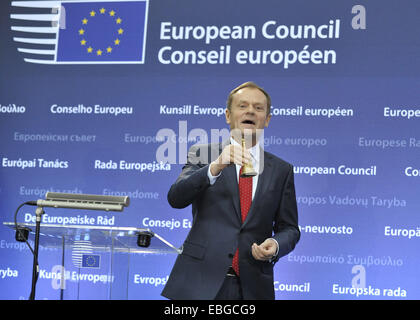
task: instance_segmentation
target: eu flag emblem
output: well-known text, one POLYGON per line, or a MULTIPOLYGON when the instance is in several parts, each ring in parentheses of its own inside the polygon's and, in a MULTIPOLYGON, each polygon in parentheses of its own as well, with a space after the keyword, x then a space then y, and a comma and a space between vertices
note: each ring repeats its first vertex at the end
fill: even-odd
POLYGON ((24 59, 28 62, 56 64, 101 64, 144 63, 145 57, 148 0, 116 0, 112 1, 102 0, 63 1, 32 1, 12 2, 12 5, 45 8, 49 5, 55 14, 12 14, 11 19, 51 21, 52 27, 24 27, 14 26, 11 30, 33 33, 55 33, 55 38, 14 38, 14 41, 39 45, 40 49, 24 48, 18 48, 18 51, 38 55, 44 59, 24 59), (50 46, 54 45, 53 51, 50 46))
POLYGON ((100 266, 100 255, 90 254, 83 254, 82 257, 82 265, 81 263, 82 268, 99 268, 100 266))

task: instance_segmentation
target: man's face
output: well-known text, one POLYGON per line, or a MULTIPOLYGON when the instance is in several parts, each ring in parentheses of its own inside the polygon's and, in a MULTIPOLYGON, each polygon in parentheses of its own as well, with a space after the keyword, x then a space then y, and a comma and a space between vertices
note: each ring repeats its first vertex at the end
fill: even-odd
POLYGON ((235 93, 232 100, 231 110, 226 109, 226 121, 230 126, 231 131, 238 128, 243 134, 251 131, 253 136, 257 133, 257 129, 261 130, 268 126, 271 116, 269 113, 267 116, 267 109, 268 109, 266 96, 258 88, 245 87, 235 93))

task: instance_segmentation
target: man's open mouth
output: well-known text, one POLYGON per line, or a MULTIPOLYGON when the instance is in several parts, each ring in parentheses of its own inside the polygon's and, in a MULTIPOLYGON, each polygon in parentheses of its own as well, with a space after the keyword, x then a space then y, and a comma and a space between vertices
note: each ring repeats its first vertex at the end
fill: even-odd
POLYGON ((255 122, 251 120, 245 120, 241 122, 244 124, 248 124, 255 125, 255 122))

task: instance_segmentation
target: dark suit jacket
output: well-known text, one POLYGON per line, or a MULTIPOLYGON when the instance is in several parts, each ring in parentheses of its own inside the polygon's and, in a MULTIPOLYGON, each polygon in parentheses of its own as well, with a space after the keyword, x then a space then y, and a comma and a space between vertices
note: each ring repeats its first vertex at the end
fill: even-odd
POLYGON ((212 186, 207 175, 209 163, 218 157, 226 143, 193 146, 189 151, 188 160, 176 182, 172 185, 168 193, 168 201, 173 208, 184 208, 191 204, 193 218, 192 227, 183 245, 183 252, 178 256, 162 294, 169 299, 214 299, 222 284, 237 248, 239 247, 239 260, 240 278, 244 299, 274 299, 273 268, 278 259, 292 251, 300 237, 294 182, 293 169, 292 165, 267 152, 261 153, 265 158, 260 160, 260 173, 257 187, 252 204, 245 221, 241 223, 239 192, 235 165, 227 166, 212 186), (265 262, 254 259, 251 252, 252 243, 260 244, 269 237, 276 239, 279 245, 279 253, 272 262, 265 262))

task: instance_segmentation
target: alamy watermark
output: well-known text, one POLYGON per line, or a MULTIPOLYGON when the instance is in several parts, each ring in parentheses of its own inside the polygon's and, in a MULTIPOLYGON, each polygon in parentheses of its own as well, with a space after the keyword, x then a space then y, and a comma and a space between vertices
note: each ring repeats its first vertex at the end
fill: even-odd
MULTIPOLYGON (((188 157, 188 142, 195 141, 194 145, 206 145, 210 144, 215 146, 222 142, 228 141, 231 137, 240 144, 243 138, 248 149, 257 143, 262 150, 264 149, 264 129, 234 129, 228 130, 227 128, 219 129, 210 129, 210 133, 202 128, 196 128, 188 130, 187 121, 178 121, 178 133, 169 128, 163 128, 158 131, 156 135, 156 141, 163 143, 156 149, 156 161, 159 162, 173 164, 185 164, 188 159, 194 162, 195 158, 188 157)), ((217 158, 220 152, 219 148, 200 148, 200 162, 208 159, 208 163, 217 158)), ((263 152, 260 152, 260 163, 263 164, 263 152)))

